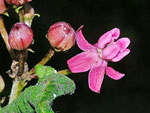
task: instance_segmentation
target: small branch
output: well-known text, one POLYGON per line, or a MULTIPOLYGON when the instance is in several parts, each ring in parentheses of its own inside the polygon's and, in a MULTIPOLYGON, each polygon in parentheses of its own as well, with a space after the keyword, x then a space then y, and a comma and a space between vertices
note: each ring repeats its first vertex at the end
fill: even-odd
POLYGON ((16 77, 13 82, 13 85, 11 91, 9 102, 9 104, 13 102, 20 94, 22 90, 26 84, 24 81, 20 80, 20 77, 16 77))
POLYGON ((4 25, 4 23, 2 17, 0 15, 0 32, 5 43, 7 49, 12 59, 15 57, 14 51, 13 51, 8 42, 8 34, 4 25))
POLYGON ((27 52, 23 51, 19 51, 19 69, 17 75, 18 77, 22 75, 24 70, 24 66, 25 54, 27 52))
POLYGON ((20 22, 24 22, 24 9, 21 9, 19 12, 19 18, 20 22))
POLYGON ((17 58, 18 62, 18 70, 15 69, 16 72, 17 70, 17 73, 15 73, 15 77, 13 81, 13 85, 12 85, 10 97, 9 102, 9 104, 15 100, 20 94, 21 93, 23 88, 26 86, 27 82, 25 82, 25 80, 23 78, 23 74, 27 72, 25 71, 26 69, 24 61, 25 61, 25 55, 27 54, 25 50, 23 51, 17 51, 19 52, 18 55, 18 60, 17 58))
POLYGON ((50 49, 49 51, 45 56, 38 64, 44 65, 51 59, 55 52, 54 50, 50 49))
POLYGON ((68 75, 72 73, 69 69, 66 69, 58 71, 59 74, 68 75))
MULTIPOLYGON (((55 52, 54 50, 50 49, 49 51, 45 56, 38 64, 44 65, 51 59, 55 52)), ((34 68, 32 68, 29 73, 30 73, 31 76, 34 72, 35 71, 34 68)))

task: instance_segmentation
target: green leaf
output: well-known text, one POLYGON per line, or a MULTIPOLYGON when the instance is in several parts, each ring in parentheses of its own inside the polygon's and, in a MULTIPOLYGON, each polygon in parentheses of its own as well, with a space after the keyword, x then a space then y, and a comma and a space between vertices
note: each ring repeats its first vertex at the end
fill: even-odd
POLYGON ((46 75, 52 73, 56 73, 56 70, 53 68, 49 66, 44 66, 40 64, 37 64, 35 67, 35 71, 38 77, 41 78, 46 75))
POLYGON ((52 109, 52 104, 53 100, 60 96, 74 93, 75 89, 75 85, 73 81, 69 78, 66 76, 59 74, 52 68, 51 67, 37 66, 36 69, 36 74, 39 76, 38 74, 40 74, 40 78, 38 82, 35 86, 31 86, 25 89, 24 92, 21 93, 19 97, 10 104, 0 110, 0 113, 38 113, 54 113, 54 111, 52 109), (54 71, 49 71, 52 70, 54 71))

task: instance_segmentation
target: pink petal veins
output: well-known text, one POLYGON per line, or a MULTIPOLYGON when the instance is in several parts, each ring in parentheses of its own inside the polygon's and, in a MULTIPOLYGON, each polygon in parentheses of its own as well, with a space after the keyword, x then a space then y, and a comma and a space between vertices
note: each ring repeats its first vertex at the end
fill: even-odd
POLYGON ((89 74, 88 83, 89 81, 89 88, 93 91, 97 93, 101 92, 100 91, 103 80, 104 79, 105 69, 107 65, 107 62, 103 60, 102 60, 98 62, 94 65, 93 66, 90 71, 89 74))
POLYGON ((107 67, 106 70, 107 75, 111 78, 115 80, 118 80, 122 78, 125 74, 123 74, 115 70, 111 67, 107 67))
POLYGON ((130 53, 130 50, 128 49, 126 49, 124 50, 117 55, 117 56, 110 61, 114 62, 118 62, 119 61, 130 53))
POLYGON ((116 42, 120 47, 120 48, 124 49, 128 47, 130 43, 130 42, 129 38, 122 38, 116 41, 116 42))
POLYGON ((95 47, 88 42, 84 37, 82 33, 82 30, 81 30, 83 26, 81 26, 78 30, 76 34, 77 38, 77 42, 78 46, 81 50, 86 51, 93 49, 95 49, 95 47))
POLYGON ((78 54, 67 61, 68 65, 70 69, 73 73, 84 72, 88 71, 97 60, 98 60, 96 54, 98 53, 83 52, 79 54, 78 54))

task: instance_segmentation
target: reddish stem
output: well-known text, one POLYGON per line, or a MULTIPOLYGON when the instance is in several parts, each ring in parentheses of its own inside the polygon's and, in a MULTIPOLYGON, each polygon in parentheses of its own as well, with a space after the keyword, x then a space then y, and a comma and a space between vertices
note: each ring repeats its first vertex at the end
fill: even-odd
POLYGON ((5 27, 2 17, 0 15, 0 32, 5 43, 7 49, 12 59, 15 57, 14 51, 13 51, 8 42, 8 34, 5 27))

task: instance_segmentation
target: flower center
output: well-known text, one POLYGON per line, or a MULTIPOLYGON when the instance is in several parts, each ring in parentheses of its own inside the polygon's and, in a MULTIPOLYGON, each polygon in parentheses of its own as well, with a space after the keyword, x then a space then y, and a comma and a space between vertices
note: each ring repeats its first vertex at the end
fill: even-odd
POLYGON ((98 48, 97 51, 100 58, 102 58, 102 50, 98 48))

